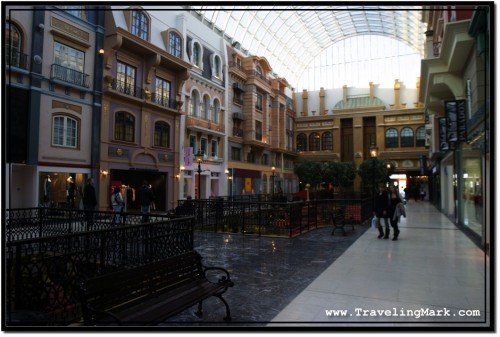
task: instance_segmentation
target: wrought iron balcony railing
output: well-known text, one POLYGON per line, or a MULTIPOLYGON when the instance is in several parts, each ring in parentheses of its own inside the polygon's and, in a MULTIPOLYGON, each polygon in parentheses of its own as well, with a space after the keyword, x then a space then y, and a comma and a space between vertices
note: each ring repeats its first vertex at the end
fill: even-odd
POLYGON ((56 64, 51 64, 51 74, 50 76, 51 80, 55 79, 69 83, 78 86, 89 88, 88 79, 89 81, 89 75, 73 69, 69 68, 56 64))

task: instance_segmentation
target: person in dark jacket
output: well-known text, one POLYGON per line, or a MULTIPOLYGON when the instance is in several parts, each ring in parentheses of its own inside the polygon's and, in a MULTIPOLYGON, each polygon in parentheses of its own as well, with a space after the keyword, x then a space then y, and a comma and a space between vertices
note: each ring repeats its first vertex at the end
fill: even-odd
POLYGON ((140 205, 141 209, 141 213, 143 214, 142 218, 142 222, 144 223, 149 221, 149 217, 151 209, 151 205, 154 200, 154 195, 151 188, 150 189, 147 181, 143 181, 143 183, 141 187, 138 192, 138 201, 140 205))
POLYGON ((396 188, 391 188, 389 192, 390 204, 388 214, 389 212, 389 217, 391 225, 394 230, 394 235, 392 240, 394 241, 398 240, 398 238, 400 231, 398 227, 398 223, 400 220, 400 216, 402 215, 406 218, 406 214, 403 202, 396 188))
POLYGON ((379 185, 379 190, 375 198, 375 204, 374 215, 378 218, 378 222, 377 226, 379 233, 378 239, 384 237, 384 239, 388 239, 390 234, 389 219, 389 210, 390 204, 389 195, 386 189, 383 185, 379 185), (385 224, 385 237, 384 235, 384 231, 381 224, 381 220, 383 217, 385 224))
POLYGON ((93 178, 88 178, 87 183, 83 191, 83 205, 86 216, 88 229, 89 228, 93 225, 93 213, 97 204, 97 199, 95 189, 93 185, 94 181, 93 182, 93 178))

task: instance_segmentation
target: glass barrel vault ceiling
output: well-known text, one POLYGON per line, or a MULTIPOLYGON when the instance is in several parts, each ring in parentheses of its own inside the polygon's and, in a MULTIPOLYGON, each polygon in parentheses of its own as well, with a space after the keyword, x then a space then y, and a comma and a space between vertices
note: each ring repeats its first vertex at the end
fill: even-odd
POLYGON ((421 11, 421 6, 188 6, 193 10, 220 29, 235 42, 239 42, 241 47, 253 55, 266 57, 274 71, 279 77, 285 77, 292 86, 298 82, 310 63, 314 59, 330 46, 346 39, 362 35, 372 35, 385 36, 399 41, 408 46, 422 57, 423 53, 425 34, 424 24, 420 21, 421 11))

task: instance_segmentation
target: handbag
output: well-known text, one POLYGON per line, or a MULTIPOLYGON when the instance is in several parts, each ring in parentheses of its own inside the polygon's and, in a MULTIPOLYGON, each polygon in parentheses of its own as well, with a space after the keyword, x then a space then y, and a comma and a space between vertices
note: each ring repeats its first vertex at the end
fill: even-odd
POLYGON ((375 216, 374 215, 371 221, 371 225, 372 229, 377 229, 378 222, 378 218, 375 216))

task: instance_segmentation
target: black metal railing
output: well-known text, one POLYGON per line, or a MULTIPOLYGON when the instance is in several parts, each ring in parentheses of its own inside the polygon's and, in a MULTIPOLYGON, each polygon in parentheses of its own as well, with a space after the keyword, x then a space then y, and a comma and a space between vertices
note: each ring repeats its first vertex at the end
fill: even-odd
POLYGON ((141 213, 124 212, 118 215, 112 211, 87 211, 78 209, 66 208, 49 208, 39 207, 37 208, 30 208, 8 209, 5 216, 6 222, 5 228, 7 241, 23 240, 85 231, 103 229, 109 229, 115 227, 117 222, 124 226, 141 224, 145 220, 149 222, 163 221, 171 218, 166 213, 154 213, 144 220, 141 213))
POLYGON ((4 321, 8 325, 66 325, 80 319, 81 311, 78 296, 79 282, 84 279, 174 256, 193 250, 194 217, 183 217, 175 219, 129 226, 117 226, 112 228, 8 242, 6 246, 5 257, 6 264, 5 275, 6 284, 4 321))
POLYGON ((74 85, 89 88, 89 75, 73 69, 69 68, 56 64, 51 64, 51 79, 55 79, 69 83, 74 85))
POLYGON ((275 236, 294 237, 318 227, 332 225, 329 219, 330 211, 341 211, 344 216, 358 224, 365 223, 371 216, 371 199, 325 199, 306 201, 287 202, 289 196, 283 196, 264 194, 250 194, 211 199, 193 200, 179 200, 177 210, 178 216, 193 215, 196 220, 196 229, 202 231, 237 233, 244 235, 275 236))
POLYGON ((152 93, 151 96, 151 102, 155 103, 164 107, 172 108, 173 109, 177 108, 177 103, 175 99, 172 99, 167 96, 161 95, 157 95, 156 93, 152 93))
POLYGON ((112 85, 112 89, 124 94, 138 98, 143 98, 143 89, 140 87, 135 86, 116 79, 113 79, 112 85))

